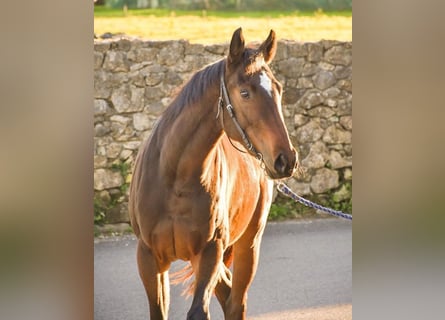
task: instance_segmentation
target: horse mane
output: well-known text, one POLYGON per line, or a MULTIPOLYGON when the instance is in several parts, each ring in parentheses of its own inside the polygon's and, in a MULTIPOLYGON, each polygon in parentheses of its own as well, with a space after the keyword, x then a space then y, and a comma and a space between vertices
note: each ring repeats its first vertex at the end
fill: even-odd
POLYGON ((208 65, 193 75, 191 79, 184 85, 173 101, 164 112, 163 116, 164 120, 163 122, 168 125, 173 122, 184 108, 195 103, 201 99, 206 92, 220 81, 220 76, 224 70, 225 58, 215 63, 208 65))
MULTIPOLYGON (((187 81, 173 101, 164 112, 163 116, 165 123, 170 124, 186 106, 191 105, 199 101, 210 88, 219 82, 222 73, 225 67, 226 59, 222 59, 219 61, 203 68, 193 75, 191 79, 187 81)), ((263 59, 260 52, 256 49, 249 47, 247 47, 244 53, 242 63, 246 72, 250 75, 260 70, 263 59)))

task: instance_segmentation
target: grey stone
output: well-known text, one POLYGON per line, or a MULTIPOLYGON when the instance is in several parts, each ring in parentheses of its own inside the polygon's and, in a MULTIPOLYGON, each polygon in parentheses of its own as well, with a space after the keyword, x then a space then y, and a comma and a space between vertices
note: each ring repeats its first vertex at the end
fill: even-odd
POLYGON ((330 71, 334 71, 335 67, 335 66, 329 63, 323 61, 319 63, 318 66, 321 70, 330 71))
POLYGON ((351 132, 336 128, 334 125, 326 129, 322 139, 325 142, 331 144, 350 144, 352 141, 352 136, 351 132))
POLYGON ((116 46, 117 49, 123 51, 129 51, 131 49, 132 45, 131 46, 132 41, 128 39, 124 38, 120 38, 115 42, 116 46))
POLYGON ((331 117, 336 113, 330 108, 328 108, 319 106, 309 110, 308 113, 311 117, 326 118, 326 119, 331 117))
POLYGON ((284 91, 283 97, 282 99, 284 104, 289 105, 287 104, 292 104, 298 101, 299 96, 298 91, 294 89, 292 89, 284 91))
POLYGON ((96 40, 94 40, 94 51, 101 52, 103 53, 108 51, 110 47, 110 41, 96 40))
POLYGON ((165 109, 165 107, 162 102, 153 102, 155 103, 150 103, 150 104, 145 106, 144 111, 145 112, 152 115, 159 116, 160 116, 165 109))
POLYGON ((99 69, 102 65, 104 58, 104 57, 103 53, 95 51, 94 54, 94 68, 95 70, 99 69))
POLYGON ((298 42, 288 42, 288 52, 289 56, 294 57, 304 57, 308 55, 308 47, 304 43, 298 42))
POLYGON ((298 114, 294 115, 294 123, 295 127, 299 127, 303 125, 309 121, 309 119, 308 117, 301 114, 298 114))
POLYGON ((94 168, 101 168, 106 167, 107 163, 107 157, 102 155, 95 155, 94 158, 94 168))
POLYGON ((183 81, 181 77, 179 76, 177 72, 169 71, 165 76, 165 80, 164 80, 166 84, 175 85, 180 85, 183 81))
POLYGON ((127 56, 128 60, 140 63, 142 62, 146 62, 155 60, 157 55, 159 51, 159 49, 155 48, 137 48, 139 49, 134 49, 128 52, 127 56))
POLYGON ((125 143, 124 144, 123 146, 125 149, 134 150, 138 149, 141 144, 141 141, 129 141, 125 143))
POLYGON ((341 42, 337 40, 322 40, 321 39, 320 44, 322 44, 325 49, 329 49, 334 46, 342 44, 341 43, 341 42))
POLYGON ((319 90, 315 89, 309 89, 311 90, 307 90, 299 100, 297 104, 302 107, 306 109, 310 109, 311 108, 319 105, 323 103, 324 99, 319 90))
POLYGON ((126 123, 118 122, 113 121, 112 123, 111 121, 111 134, 113 138, 118 138, 116 137, 122 136, 125 131, 127 127, 127 125, 126 123))
POLYGON ((313 142, 319 140, 322 136, 324 131, 321 127, 319 123, 315 121, 310 121, 310 122, 300 127, 296 130, 296 137, 299 143, 304 143, 313 142))
POLYGON ((333 108, 337 106, 337 101, 333 99, 329 98, 331 99, 326 99, 325 101, 325 105, 329 106, 329 107, 333 108))
POLYGON ((94 189, 99 191, 112 188, 119 187, 123 184, 123 179, 120 172, 116 172, 108 169, 98 169, 94 171, 94 189))
POLYGON ((296 58, 292 57, 286 60, 283 60, 278 63, 278 67, 280 71, 284 76, 289 77, 298 77, 301 73, 303 69, 303 67, 305 63, 305 59, 303 58, 296 58))
POLYGON ((313 176, 310 184, 311 188, 314 193, 323 193, 336 188, 339 186, 339 176, 337 171, 326 168, 322 168, 317 170, 315 175, 313 176))
POLYGON ((318 69, 318 67, 316 64, 312 63, 305 63, 301 72, 301 76, 311 76, 317 73, 318 69))
POLYGON ((114 91, 111 96, 111 100, 116 111, 120 113, 142 111, 144 104, 144 88, 139 88, 127 85, 123 85, 115 90, 114 91))
POLYGON ((146 86, 144 95, 148 101, 157 101, 161 99, 164 95, 164 93, 162 89, 158 86, 154 87, 147 87, 146 86))
POLYGON ((98 137, 102 137, 109 133, 110 131, 110 129, 106 127, 101 123, 97 123, 94 128, 95 132, 95 136, 98 137))
POLYGON ((146 85, 151 86, 155 86, 159 84, 163 81, 165 74, 163 73, 151 73, 145 77, 145 81, 146 85))
POLYGON ((129 71, 130 67, 125 55, 121 52, 115 51, 108 51, 105 56, 104 63, 103 61, 103 66, 104 70, 107 70, 117 72, 125 72, 129 71))
POLYGON ((328 62, 335 65, 342 65, 347 66, 351 64, 352 60, 352 50, 341 46, 333 46, 333 47, 327 50, 324 55, 324 59, 328 62))
POLYGON ((312 169, 316 169, 324 167, 328 159, 329 154, 328 153, 328 149, 325 145, 325 144, 320 141, 318 141, 311 145, 309 153, 301 162, 301 163, 305 168, 312 169))
POLYGON ((351 81, 346 79, 343 79, 338 81, 338 86, 339 88, 348 92, 352 92, 352 83, 351 81))
POLYGON ((108 104, 106 100, 100 99, 95 99, 94 102, 94 114, 95 116, 99 115, 103 115, 106 114, 109 110, 108 104))
POLYGON ((119 203, 109 210, 106 216, 106 223, 113 224, 123 223, 127 223, 129 222, 129 218, 128 214, 127 205, 126 203, 119 203))
POLYGON ((145 62, 138 63, 134 63, 130 65, 130 71, 139 71, 141 73, 142 73, 141 70, 150 65, 154 62, 151 61, 143 61, 145 62))
POLYGON ((338 105, 337 106, 337 115, 342 116, 347 115, 351 115, 352 113, 352 102, 345 99, 339 99, 341 100, 337 100, 338 105))
POLYGON ((166 66, 171 66, 175 64, 179 61, 183 59, 184 55, 184 48, 183 43, 178 42, 174 42, 170 45, 163 48, 162 48, 157 56, 157 61, 161 64, 168 65, 166 66))
POLYGON ((119 155, 119 157, 121 160, 125 160, 129 158, 133 153, 133 152, 132 150, 124 149, 123 149, 119 155))
POLYGON ((352 130, 352 116, 342 116, 341 118, 340 116, 340 121, 339 121, 342 126, 347 130, 352 130))
POLYGON ((94 72, 94 98, 101 98, 106 99, 110 97, 112 89, 112 87, 109 82, 107 76, 108 74, 109 73, 101 69, 94 72))
POLYGON ((122 149, 122 145, 118 143, 110 143, 106 149, 108 159, 109 158, 113 159, 117 158, 120 153, 122 149))
POLYGON ((352 74, 352 66, 336 66, 334 70, 334 74, 337 79, 351 78, 352 74))
POLYGON ((332 87, 328 88, 322 92, 323 97, 328 98, 333 98, 338 96, 341 92, 341 90, 335 87, 332 87))
POLYGON ((98 193, 99 198, 103 204, 107 204, 111 202, 111 197, 108 191, 107 190, 103 190, 98 193))
POLYGON ((185 46, 185 55, 187 56, 191 55, 195 56, 196 55, 200 55, 204 54, 205 49, 203 44, 193 44, 187 43, 185 46))
POLYGON ((205 46, 205 51, 222 56, 222 54, 223 56, 228 48, 227 45, 213 44, 214 45, 209 45, 205 46))
POLYGON ((340 153, 334 150, 332 150, 329 155, 329 163, 331 164, 331 168, 336 169, 353 166, 352 165, 352 160, 350 159, 346 159, 341 156, 340 153))
POLYGON ((118 134, 117 132, 113 132, 113 139, 114 137, 115 141, 122 142, 128 141, 128 140, 133 138, 135 135, 135 131, 133 127, 131 126, 127 126, 123 128, 123 130, 118 134))
POLYGON ((319 62, 323 55, 323 49, 322 45, 315 43, 308 43, 304 45, 308 48, 307 49, 308 53, 307 60, 313 62, 319 62))
POLYGON ((316 74, 313 78, 314 86, 321 90, 324 90, 330 87, 336 83, 336 81, 337 81, 332 72, 328 71, 320 71, 320 72, 316 74))
POLYGON ((277 61, 283 60, 288 58, 288 49, 289 45, 287 41, 283 40, 277 42, 277 49, 275 57, 272 63, 274 64, 277 61))
POLYGON ((307 77, 301 77, 299 78, 298 79, 297 88, 313 88, 314 86, 311 79, 307 77))
POLYGON ((143 131, 148 129, 151 127, 151 123, 150 119, 148 115, 144 113, 136 113, 134 114, 133 115, 133 125, 136 130, 143 131))
POLYGON ((132 120, 129 117, 125 116, 118 115, 114 115, 110 117, 110 120, 114 122, 122 123, 122 124, 126 125, 132 120))
POLYGON ((289 179, 287 182, 287 184, 291 190, 292 190, 299 195, 303 196, 308 195, 309 195, 313 192, 311 192, 310 184, 308 183, 296 181, 295 179, 289 179))
POLYGON ((138 71, 133 71, 129 73, 129 82, 137 87, 145 87, 145 77, 138 71))

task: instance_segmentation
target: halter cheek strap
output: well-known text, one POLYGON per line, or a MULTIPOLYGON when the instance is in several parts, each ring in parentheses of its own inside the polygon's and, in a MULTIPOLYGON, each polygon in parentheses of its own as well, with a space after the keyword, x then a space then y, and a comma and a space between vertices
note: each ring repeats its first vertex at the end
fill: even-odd
MULTIPOLYGON (((223 108, 224 102, 226 105, 225 107, 234 124, 242 139, 247 150, 251 152, 258 160, 262 161, 263 155, 255 149, 244 130, 243 130, 236 117, 233 106, 231 105, 230 100, 224 80, 224 74, 221 75, 220 95, 218 101, 218 112, 216 117, 217 119, 221 113, 221 118, 223 130, 226 131, 224 127, 224 113, 223 108)), ((232 146, 239 151, 245 153, 245 151, 241 150, 235 146, 228 135, 227 136, 232 146)))

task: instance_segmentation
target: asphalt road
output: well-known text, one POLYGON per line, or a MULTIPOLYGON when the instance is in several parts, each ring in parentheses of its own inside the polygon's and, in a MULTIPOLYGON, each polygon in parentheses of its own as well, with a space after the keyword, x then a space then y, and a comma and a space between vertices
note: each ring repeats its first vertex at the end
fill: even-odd
MULTIPOLYGON (((352 225, 350 221, 334 218, 305 221, 293 221, 277 223, 269 223, 263 237, 259 267, 254 281, 249 291, 248 306, 248 318, 257 320, 278 319, 314 319, 333 320, 352 319, 352 225)), ((148 319, 148 303, 138 275, 135 257, 136 241, 133 236, 124 236, 95 241, 94 279, 95 291, 94 312, 95 320, 137 320, 148 319)), ((171 286, 171 299, 169 319, 185 319, 192 299, 181 296, 183 286, 171 286)), ((223 315, 215 296, 210 307, 212 320, 223 320, 223 315)), ((182 261, 173 264, 173 270, 180 268, 182 261)))

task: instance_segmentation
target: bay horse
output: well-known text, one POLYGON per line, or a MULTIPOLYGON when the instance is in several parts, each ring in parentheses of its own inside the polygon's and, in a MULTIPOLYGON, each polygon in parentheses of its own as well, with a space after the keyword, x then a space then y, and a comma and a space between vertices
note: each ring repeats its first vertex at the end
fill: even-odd
POLYGON ((272 199, 273 180, 291 176, 297 167, 297 153, 290 140, 283 119, 281 108, 282 86, 275 78, 268 65, 274 57, 278 45, 274 30, 260 46, 246 46, 241 27, 233 33, 227 57, 198 71, 181 90, 159 119, 147 141, 141 147, 136 158, 130 190, 129 209, 131 224, 138 239, 137 250, 138 270, 148 298, 151 319, 167 319, 169 306, 169 269, 172 262, 179 259, 189 261, 194 275, 192 304, 187 314, 187 319, 210 319, 209 304, 212 294, 216 295, 226 319, 237 320, 246 318, 247 292, 257 269, 260 245, 272 199), (233 261, 233 272, 229 269, 233 261))

